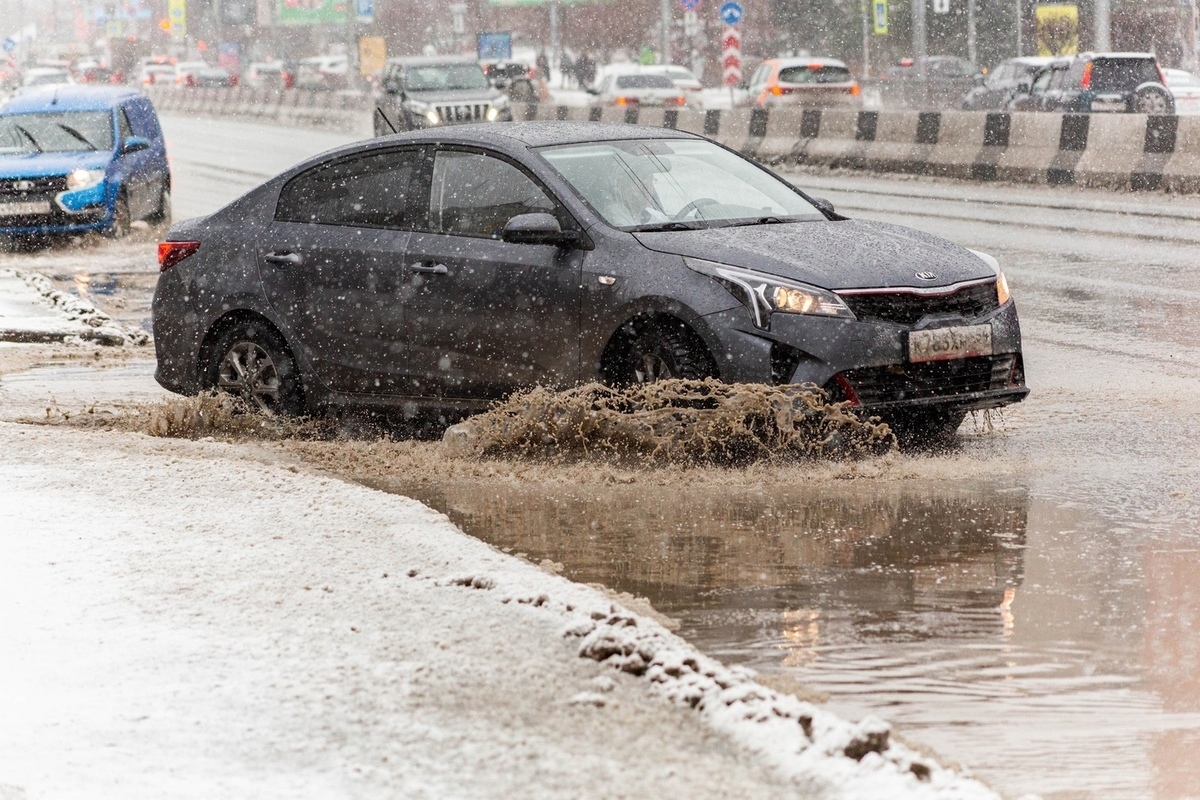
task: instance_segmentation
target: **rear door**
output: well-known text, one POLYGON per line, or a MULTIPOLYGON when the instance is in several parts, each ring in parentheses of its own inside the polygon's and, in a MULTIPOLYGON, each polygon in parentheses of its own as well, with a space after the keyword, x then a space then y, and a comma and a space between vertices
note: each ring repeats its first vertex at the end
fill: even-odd
POLYGON ((576 223, 542 185, 516 164, 500 155, 481 150, 446 146, 430 150, 423 180, 428 211, 423 229, 412 235, 407 252, 405 282, 406 334, 414 395, 474 398, 502 397, 517 388, 541 384, 563 387, 576 381, 579 370, 579 317, 582 252, 550 245, 505 243, 500 237, 504 225, 517 214, 542 211, 555 214, 565 229, 576 223))
POLYGON ((415 211, 409 193, 421 159, 419 147, 362 153, 324 163, 292 179, 282 191, 274 220, 257 244, 259 269, 269 301, 286 328, 284 332, 291 345, 302 351, 324 386, 337 392, 372 394, 400 394, 404 361, 403 262, 415 211))

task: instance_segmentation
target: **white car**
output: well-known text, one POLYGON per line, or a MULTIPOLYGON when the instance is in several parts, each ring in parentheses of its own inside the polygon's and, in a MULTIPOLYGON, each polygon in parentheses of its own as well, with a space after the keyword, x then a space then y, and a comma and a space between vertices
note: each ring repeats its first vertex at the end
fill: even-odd
POLYGON ((647 73, 640 71, 613 73, 604 77, 593 92, 599 97, 599 104, 621 106, 665 106, 682 107, 687 104, 687 98, 684 92, 676 86, 670 78, 664 75, 647 73))
POLYGON ((173 85, 176 73, 175 66, 169 63, 143 63, 140 68, 139 75, 139 83, 143 86, 173 85))
POLYGON ((683 66, 666 64, 668 65, 650 65, 640 67, 639 71, 648 74, 659 74, 664 75, 670 79, 676 87, 688 93, 699 93, 703 88, 701 82, 692 71, 683 66))
POLYGON ((69 84, 74 82, 68 69, 55 67, 40 67, 27 70, 22 77, 22 88, 60 84, 69 84))
POLYGON ((299 61, 295 78, 295 88, 313 90, 339 90, 349 88, 349 60, 344 56, 331 56, 327 55, 306 58, 299 61))
POLYGON ((1200 78, 1186 71, 1177 69, 1163 69, 1166 79, 1166 83, 1174 98, 1175 108, 1175 114, 1184 115, 1200 114, 1200 78))

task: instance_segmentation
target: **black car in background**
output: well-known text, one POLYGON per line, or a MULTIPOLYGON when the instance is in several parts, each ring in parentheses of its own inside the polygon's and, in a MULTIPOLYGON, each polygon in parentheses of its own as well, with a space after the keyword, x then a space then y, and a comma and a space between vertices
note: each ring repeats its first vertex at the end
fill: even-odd
POLYGON ((952 56, 929 56, 918 59, 905 58, 887 67, 880 76, 880 87, 882 103, 885 108, 901 108, 919 110, 956 109, 961 106, 963 96, 975 85, 978 71, 968 60, 952 56))
POLYGON ((1173 95, 1166 85, 1166 78, 1153 53, 1088 53, 1055 60, 1041 70, 1030 83, 1022 86, 1009 103, 1009 109, 1015 111, 1045 111, 1065 113, 1090 113, 1117 112, 1165 115, 1176 113, 1173 95))
POLYGON ((516 390, 534 386, 567 387, 597 379, 618 385, 674 377, 772 384, 814 384, 866 412, 880 414, 896 427, 941 436, 954 432, 968 410, 1005 406, 1026 396, 1018 315, 997 261, 936 237, 892 224, 846 219, 754 162, 699 135, 645 127, 566 122, 459 126, 367 140, 321 155, 269 181, 211 216, 175 225, 162 245, 153 312, 159 384, 181 394, 217 387, 284 414, 341 406, 477 410, 516 390))
POLYGON ((985 75, 976 76, 976 85, 962 99, 962 109, 969 110, 1002 111, 1007 109, 1013 97, 1019 92, 1026 91, 1040 71, 1048 66, 1055 60, 1051 57, 1023 57, 1005 60, 985 75))
POLYGON ((467 123, 511 121, 512 114, 508 96, 491 82, 478 62, 465 57, 437 56, 388 59, 381 76, 382 98, 375 117, 374 129, 377 137, 396 132, 467 123))

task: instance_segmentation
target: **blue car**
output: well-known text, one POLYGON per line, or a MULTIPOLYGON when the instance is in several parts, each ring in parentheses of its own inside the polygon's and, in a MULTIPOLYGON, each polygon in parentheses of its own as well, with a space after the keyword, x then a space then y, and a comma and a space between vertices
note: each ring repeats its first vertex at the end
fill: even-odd
POLYGON ((131 89, 61 85, 23 91, 0 106, 0 240, 100 231, 117 238, 128 233, 132 221, 145 220, 154 225, 169 225, 171 179, 162 129, 150 100, 141 92, 131 89))

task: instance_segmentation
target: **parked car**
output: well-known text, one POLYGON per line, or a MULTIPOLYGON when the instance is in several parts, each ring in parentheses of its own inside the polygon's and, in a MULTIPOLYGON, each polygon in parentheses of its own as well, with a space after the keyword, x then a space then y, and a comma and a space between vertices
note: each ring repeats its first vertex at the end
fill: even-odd
POLYGON ((683 66, 667 64, 660 65, 648 65, 640 67, 640 71, 649 74, 662 74, 669 78, 676 87, 687 95, 693 98, 698 98, 703 87, 700 81, 691 70, 683 66))
POLYGON ((313 91, 339 91, 350 87, 350 75, 349 60, 344 56, 326 55, 302 59, 298 62, 294 78, 295 88, 313 91))
POLYGON ((752 75, 749 85, 749 95, 755 106, 763 108, 794 106, 834 106, 857 107, 861 105, 860 86, 843 62, 826 58, 772 58, 762 62, 752 75))
POLYGON ((883 106, 919 110, 955 109, 961 106, 963 96, 976 84, 977 70, 968 60, 952 56, 930 56, 919 59, 905 58, 886 68, 880 78, 880 94, 883 106))
POLYGON ((518 61, 484 60, 479 63, 492 85, 505 92, 513 102, 536 102, 541 99, 543 82, 538 76, 536 68, 518 61))
POLYGON ((474 122, 512 121, 512 113, 508 98, 504 92, 492 85, 479 63, 471 59, 451 56, 389 58, 382 73, 381 86, 383 94, 375 119, 375 132, 377 136, 405 130, 474 122))
POLYGON ((1002 111, 1008 108, 1008 104, 1016 93, 1020 92, 1023 85, 1029 85, 1040 71, 1055 60, 1051 57, 1023 57, 1006 60, 985 75, 976 76, 977 85, 963 97, 962 108, 968 110, 1002 111))
POLYGON ((100 65, 90 65, 85 67, 77 67, 75 75, 76 82, 91 84, 122 84, 126 81, 124 74, 100 65))
POLYGON ((254 62, 248 65, 244 74, 247 85, 256 88, 287 89, 293 88, 294 76, 292 72, 282 60, 266 62, 254 62))
POLYGON ((138 81, 143 87, 158 86, 169 86, 174 84, 176 73, 175 63, 165 58, 149 58, 142 61, 139 67, 138 81))
POLYGON ((639 70, 628 72, 610 72, 603 77, 595 88, 589 91, 596 96, 599 104, 604 105, 629 106, 665 106, 682 107, 687 104, 687 97, 667 75, 647 73, 639 70))
POLYGON ((36 67, 25 71, 22 77, 22 88, 68 84, 75 83, 68 69, 60 67, 36 67))
POLYGON ((1200 114, 1200 78, 1189 72, 1177 69, 1164 69, 1166 84, 1172 95, 1174 101, 1175 113, 1181 115, 1189 115, 1200 114))
POLYGON ((1017 312, 996 260, 930 235, 887 223, 849 220, 760 165, 701 136, 656 128, 571 122, 519 123, 417 131, 348 145, 292 168, 206 218, 177 224, 159 248, 161 271, 153 305, 158 383, 176 393, 228 390, 269 411, 295 415, 344 406, 478 410, 524 386, 566 387, 597 379, 618 385, 675 377, 772 384, 815 384, 864 413, 879 414, 901 429, 943 435, 955 431, 967 411, 1015 403, 1026 396, 1017 312))
POLYGON ((1157 114, 1174 114, 1173 95, 1166 85, 1166 78, 1152 53, 1087 53, 1076 56, 1057 59, 1039 72, 1031 83, 1023 86, 1010 103, 1010 109, 1017 111, 1040 111, 1086 113, 1119 112, 1157 114))
POLYGON ((111 87, 57 86, 28 90, 0 105, 0 236, 10 239, 22 236, 104 231, 115 237, 125 235, 132 221, 146 220, 154 224, 169 223, 171 181, 162 131, 152 104, 140 91, 111 87))

